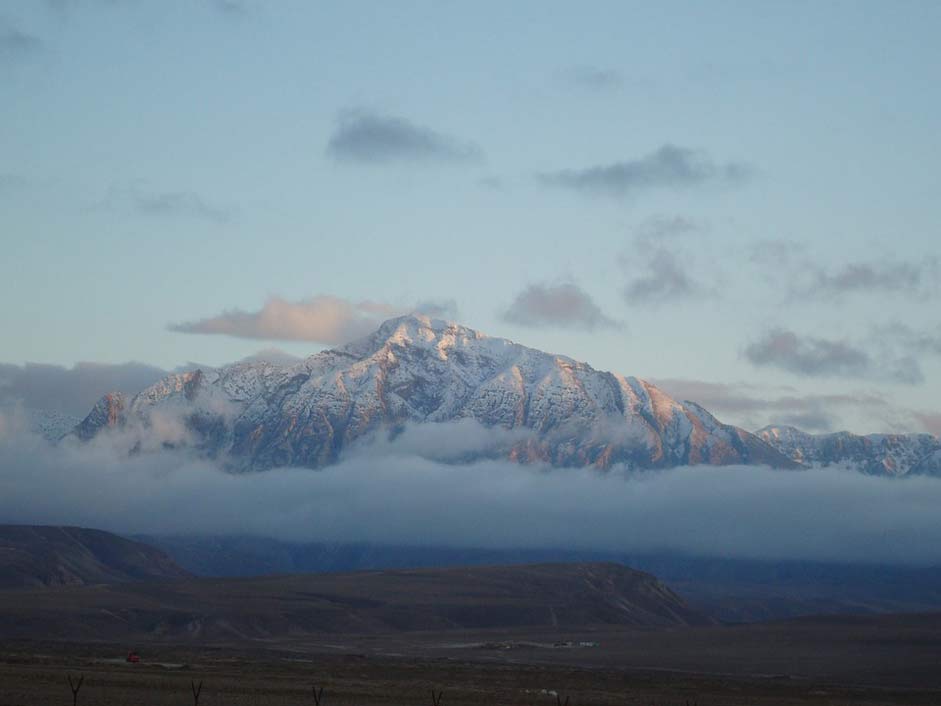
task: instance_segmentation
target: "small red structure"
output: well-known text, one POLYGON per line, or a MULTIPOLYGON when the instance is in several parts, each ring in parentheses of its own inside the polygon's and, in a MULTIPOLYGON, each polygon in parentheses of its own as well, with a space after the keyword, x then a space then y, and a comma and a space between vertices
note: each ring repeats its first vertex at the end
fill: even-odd
POLYGON ((138 663, 142 660, 137 652, 131 651, 128 655, 126 659, 127 663, 138 663))

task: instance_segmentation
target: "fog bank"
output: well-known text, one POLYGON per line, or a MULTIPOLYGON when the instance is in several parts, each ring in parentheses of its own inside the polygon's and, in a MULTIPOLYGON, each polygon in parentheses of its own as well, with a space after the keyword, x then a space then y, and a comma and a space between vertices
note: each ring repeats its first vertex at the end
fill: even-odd
POLYGON ((0 416, 0 523, 76 524, 128 534, 248 534, 293 541, 348 542, 498 548, 548 547, 636 552, 673 551, 724 557, 928 564, 941 564, 941 480, 929 478, 890 479, 864 476, 848 470, 777 471, 761 467, 689 467, 642 473, 521 465, 497 459, 454 465, 450 456, 464 457, 491 441, 485 431, 458 425, 442 425, 401 435, 395 440, 361 446, 337 464, 321 471, 291 468, 235 476, 182 450, 162 450, 130 456, 106 436, 87 444, 68 442, 53 446, 25 430, 14 418, 0 416), (458 436, 464 441, 448 454, 458 436))

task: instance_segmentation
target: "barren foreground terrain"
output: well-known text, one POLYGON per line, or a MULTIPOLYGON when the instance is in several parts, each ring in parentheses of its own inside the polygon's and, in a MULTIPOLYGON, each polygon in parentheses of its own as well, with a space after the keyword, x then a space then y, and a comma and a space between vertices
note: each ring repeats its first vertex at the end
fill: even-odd
POLYGON ((570 632, 546 629, 504 631, 456 631, 358 636, 335 635, 325 639, 243 644, 185 646, 163 644, 135 645, 8 641, 0 649, 0 706, 71 704, 67 675, 85 677, 78 704, 118 706, 192 704, 191 681, 204 684, 199 704, 254 705, 313 704, 312 686, 324 687, 323 706, 431 705, 431 689, 444 690, 442 706, 493 704, 556 706, 555 692, 571 699, 571 706, 617 704, 673 705, 802 704, 936 704, 941 702, 941 616, 816 619, 763 625, 692 627, 653 630, 607 626, 570 632), (127 664, 123 659, 129 648, 141 649, 141 664, 127 664))

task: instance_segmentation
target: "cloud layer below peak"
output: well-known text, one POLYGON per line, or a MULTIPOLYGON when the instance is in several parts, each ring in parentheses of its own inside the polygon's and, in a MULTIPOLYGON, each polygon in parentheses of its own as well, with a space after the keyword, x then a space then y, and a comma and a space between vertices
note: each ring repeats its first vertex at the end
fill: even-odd
POLYGON ((941 560, 941 526, 937 521, 941 482, 931 478, 911 478, 903 482, 829 469, 786 473, 757 467, 685 468, 645 474, 598 473, 588 469, 556 469, 492 460, 465 465, 442 462, 457 444, 464 449, 490 443, 490 430, 467 429, 467 423, 438 425, 433 434, 406 434, 377 447, 364 447, 324 471, 290 468, 234 476, 176 450, 132 455, 118 454, 105 437, 88 444, 47 444, 10 426, 0 415, 0 518, 3 522, 82 525, 126 533, 241 534, 305 541, 329 541, 509 548, 546 547, 626 551, 668 551, 737 557, 935 564, 941 560), (428 526, 437 528, 430 540, 428 526))

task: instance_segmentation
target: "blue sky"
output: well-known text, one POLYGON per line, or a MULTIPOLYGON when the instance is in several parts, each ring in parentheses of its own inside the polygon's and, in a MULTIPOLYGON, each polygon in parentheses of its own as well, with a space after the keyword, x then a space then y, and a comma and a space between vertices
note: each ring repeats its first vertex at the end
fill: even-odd
POLYGON ((312 353, 393 313, 424 306, 488 333, 588 361, 595 366, 659 381, 672 393, 701 401, 724 419, 746 425, 791 421, 818 428, 941 430, 941 330, 938 313, 941 138, 938 133, 941 6, 937 2, 408 3, 92 0, 0 0, 0 326, 4 332, 0 360, 11 365, 139 362, 168 369, 190 361, 220 365, 274 345, 297 356, 312 353))

